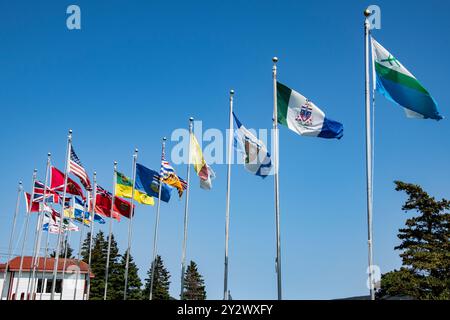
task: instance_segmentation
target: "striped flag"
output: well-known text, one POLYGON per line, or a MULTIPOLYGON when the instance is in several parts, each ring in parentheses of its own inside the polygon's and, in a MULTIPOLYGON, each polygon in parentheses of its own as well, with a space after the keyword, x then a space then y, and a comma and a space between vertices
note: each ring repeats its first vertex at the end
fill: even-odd
POLYGON ((89 191, 92 190, 91 185, 91 183, 87 174, 80 160, 72 147, 71 149, 69 165, 69 172, 70 172, 77 176, 80 180, 80 181, 85 188, 85 189, 89 191))

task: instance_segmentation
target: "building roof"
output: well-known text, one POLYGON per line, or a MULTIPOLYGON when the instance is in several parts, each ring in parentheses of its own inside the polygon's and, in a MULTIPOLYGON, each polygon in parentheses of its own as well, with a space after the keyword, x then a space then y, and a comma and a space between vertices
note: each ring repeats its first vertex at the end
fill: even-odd
MULTIPOLYGON (((83 261, 79 261, 76 259, 66 259, 65 270, 66 274, 77 269, 79 262, 80 273, 85 274, 89 273, 89 265, 83 261)), ((40 272, 44 271, 44 266, 46 272, 53 272, 55 264, 55 258, 46 257, 48 258, 40 257, 39 256, 36 271, 40 272)), ((8 266, 8 271, 13 272, 20 270, 20 265, 21 257, 19 256, 10 260, 8 266)), ((33 269, 32 262, 33 257, 29 256, 24 256, 23 258, 22 271, 30 271, 33 269)), ((64 258, 60 258, 58 261, 58 272, 62 272, 64 267, 64 258)), ((6 263, 0 265, 0 272, 4 272, 6 265, 6 263)), ((90 275, 91 279, 94 276, 91 271, 90 275)))

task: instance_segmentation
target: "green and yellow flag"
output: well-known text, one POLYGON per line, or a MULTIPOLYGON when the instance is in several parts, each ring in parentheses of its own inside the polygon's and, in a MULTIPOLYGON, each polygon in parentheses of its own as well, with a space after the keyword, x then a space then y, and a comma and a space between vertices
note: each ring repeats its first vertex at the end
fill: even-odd
MULTIPOLYGON (((117 171, 116 178, 116 196, 126 198, 132 198, 132 180, 127 177, 123 174, 117 171)), ((154 201, 153 197, 149 196, 145 193, 136 189, 134 191, 134 200, 141 204, 148 205, 154 205, 154 201)))

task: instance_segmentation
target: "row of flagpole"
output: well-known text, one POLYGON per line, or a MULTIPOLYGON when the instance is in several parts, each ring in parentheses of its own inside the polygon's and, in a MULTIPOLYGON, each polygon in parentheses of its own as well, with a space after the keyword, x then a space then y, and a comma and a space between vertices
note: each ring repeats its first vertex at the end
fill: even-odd
MULTIPOLYGON (((375 293, 372 270, 373 264, 373 164, 372 159, 373 155, 372 134, 371 129, 369 51, 370 25, 368 18, 371 13, 366 9, 364 24, 365 99, 366 175, 367 222, 368 240, 368 261, 369 287, 371 299, 375 299, 375 293)), ((279 186, 279 141, 277 87, 277 65, 278 59, 274 56, 272 69, 273 91, 273 135, 274 198, 276 249, 276 272, 277 294, 278 299, 282 299, 282 284, 279 186)), ((229 260, 230 201, 231 195, 231 161, 233 130, 233 114, 234 90, 230 90, 229 99, 229 128, 226 199, 225 220, 224 288, 222 297, 226 300, 230 299, 228 282, 229 260)), ((42 226, 44 214, 49 170, 52 156, 49 152, 47 160, 44 189, 43 208, 39 213, 37 219, 37 227, 33 249, 32 264, 33 269, 28 282, 27 296, 34 293, 36 268, 38 267, 40 247, 42 236, 42 226)), ((135 186, 136 180, 136 167, 138 155, 138 148, 133 152, 132 173, 131 201, 128 229, 128 243, 127 247, 123 299, 127 300, 129 263, 132 246, 135 186)), ((185 199, 181 264, 180 298, 183 299, 184 279, 186 268, 186 253, 188 228, 191 150, 191 142, 188 151, 187 180, 185 199)), ((105 276, 104 299, 107 299, 113 218, 114 202, 116 194, 117 168, 117 162, 114 162, 113 179, 113 188, 109 226, 108 247, 105 276)), ((157 251, 158 229, 159 225, 162 183, 160 178, 158 190, 158 201, 155 220, 149 299, 153 299, 153 286, 157 251)), ((63 230, 64 204, 68 180, 68 173, 69 159, 72 146, 72 130, 68 132, 64 174, 63 202, 60 213, 59 230, 63 230)), ((58 268, 62 245, 64 241, 64 233, 58 231, 58 237, 56 245, 54 266, 52 276, 51 300, 54 299, 58 268)), ((95 205, 97 190, 96 174, 94 172, 94 186, 92 196, 93 204, 90 211, 90 217, 89 262, 90 267, 94 225, 95 205)), ((11 235, 9 243, 7 267, 12 254, 13 239, 20 203, 20 196, 23 190, 22 182, 20 182, 14 215, 11 235)), ((20 257, 19 279, 21 277, 25 244, 27 239, 30 215, 27 213, 20 257)), ((38 170, 33 171, 32 184, 33 189, 27 211, 31 213, 31 207, 34 197, 34 187, 38 170)), ((46 266, 46 261, 49 242, 47 233, 45 249, 44 271, 46 266)), ((162 160, 165 159, 166 138, 162 139, 162 160)), ((189 136, 193 135, 193 119, 192 116, 189 120, 189 136)), ((82 239, 83 234, 81 232, 78 259, 79 265, 82 239)), ((90 287, 90 279, 88 279, 87 297, 89 297, 90 287)), ((67 256, 67 240, 68 234, 66 234, 66 242, 64 255, 67 256)), ((84 226, 86 207, 85 203, 82 226, 84 226)), ((18 292, 19 281, 17 281, 15 292, 18 292)), ((76 298, 76 286, 75 288, 74 299, 76 298)), ((6 271, 3 278, 5 283, 6 271)), ((41 287, 41 299, 43 290, 41 287)), ((62 300, 62 291, 60 296, 62 300)))

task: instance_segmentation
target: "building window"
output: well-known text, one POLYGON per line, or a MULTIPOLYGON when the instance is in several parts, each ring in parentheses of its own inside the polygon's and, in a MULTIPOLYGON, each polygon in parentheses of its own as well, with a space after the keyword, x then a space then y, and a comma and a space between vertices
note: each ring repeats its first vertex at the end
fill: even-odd
MULTIPOLYGON (((56 280, 55 293, 61 293, 62 291, 62 279, 58 279, 56 280)), ((52 279, 48 279, 46 284, 46 288, 45 292, 47 293, 51 293, 52 289, 53 281, 52 279)))
POLYGON ((39 293, 42 291, 43 283, 44 279, 38 279, 37 285, 36 292, 39 293))

